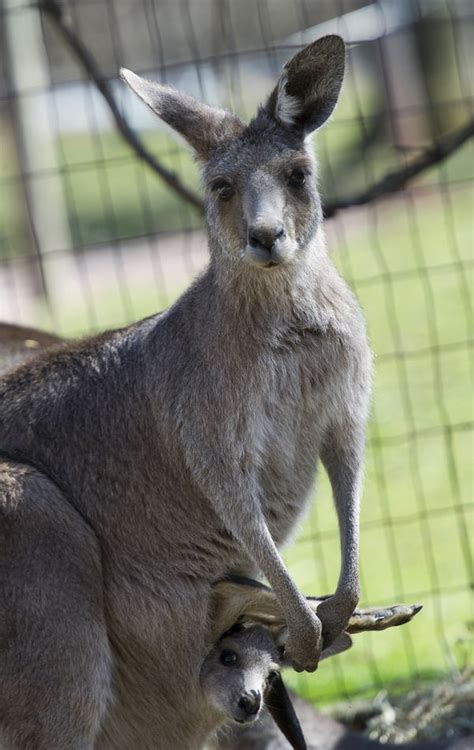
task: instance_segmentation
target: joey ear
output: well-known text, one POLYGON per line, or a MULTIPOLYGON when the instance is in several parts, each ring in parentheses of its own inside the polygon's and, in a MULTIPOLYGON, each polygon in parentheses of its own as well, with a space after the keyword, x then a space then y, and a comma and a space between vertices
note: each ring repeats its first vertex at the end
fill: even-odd
POLYGON ((308 750, 302 729, 289 695, 280 674, 278 676, 272 683, 268 694, 265 701, 266 707, 277 725, 294 750, 308 750))
POLYGON ((345 45, 341 37, 334 35, 328 35, 314 42, 300 51, 285 65, 277 85, 270 96, 265 108, 280 124, 289 129, 298 131, 304 136, 318 128, 328 119, 336 105, 343 79, 345 66, 345 45))
POLYGON ((123 79, 134 92, 164 121, 185 138, 200 158, 207 160, 212 152, 219 144, 233 136, 237 135, 243 130, 244 126, 237 116, 220 109, 210 107, 191 96, 181 92, 168 85, 164 85, 144 79, 129 70, 122 68, 120 74, 123 79))

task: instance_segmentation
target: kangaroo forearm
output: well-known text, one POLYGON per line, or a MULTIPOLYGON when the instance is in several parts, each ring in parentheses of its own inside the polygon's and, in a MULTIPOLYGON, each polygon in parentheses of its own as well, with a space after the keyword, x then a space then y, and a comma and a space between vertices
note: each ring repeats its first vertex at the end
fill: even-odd
POLYGON ((244 506, 244 513, 232 516, 231 521, 227 520, 227 527, 242 544, 248 556, 253 559, 269 582, 281 607, 289 633, 286 651, 291 662, 297 671, 305 669, 312 672, 316 668, 322 647, 321 630, 321 622, 309 606, 290 576, 271 536, 259 505, 256 501, 252 507, 248 504, 244 506))
POLYGON ((340 536, 341 558, 341 568, 336 590, 337 595, 357 599, 359 591, 359 531, 360 497, 362 481, 363 447, 363 433, 360 426, 357 430, 339 430, 334 432, 322 451, 322 459, 327 471, 331 483, 338 520, 340 536))
POLYGON ((253 519, 246 518, 240 515, 240 523, 236 520, 229 528, 242 543, 246 552, 255 562, 268 581, 285 614, 291 613, 295 608, 300 609, 306 607, 306 602, 304 597, 299 591, 288 572, 279 552, 273 540, 263 517, 257 510, 253 519))
MULTIPOLYGON (((212 595, 213 607, 213 638, 217 639, 237 622, 242 621, 258 622, 271 628, 280 644, 284 644, 288 636, 285 617, 280 603, 273 591, 259 582, 239 576, 230 575, 215 584, 212 595)), ((421 605, 408 605, 398 604, 390 607, 376 607, 355 610, 351 615, 345 628, 345 632, 353 634, 366 631, 380 631, 409 622, 421 609, 421 605)), ((306 597, 306 603, 315 614, 322 604, 330 599, 327 597, 306 597)))
POLYGON ((242 546, 246 555, 254 561, 268 581, 285 612, 291 612, 295 608, 300 609, 306 607, 305 599, 299 591, 288 572, 269 530, 261 509, 258 489, 251 475, 238 480, 235 471, 225 484, 238 490, 224 498, 219 490, 214 492, 212 485, 208 490, 211 503, 230 533, 242 546))

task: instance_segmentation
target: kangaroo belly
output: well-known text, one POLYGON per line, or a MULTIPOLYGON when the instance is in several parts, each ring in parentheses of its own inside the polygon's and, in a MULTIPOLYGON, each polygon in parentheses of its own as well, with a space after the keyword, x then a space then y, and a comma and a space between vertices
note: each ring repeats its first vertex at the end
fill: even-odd
POLYGON ((318 459, 324 435, 331 417, 330 410, 334 399, 331 392, 333 386, 331 380, 320 368, 321 355, 319 341, 315 346, 312 341, 310 346, 302 347, 292 354, 286 355, 275 375, 271 390, 266 398, 262 412, 262 445, 261 474, 262 502, 269 527, 277 544, 285 543, 307 506, 315 483, 318 459))
POLYGON ((268 450, 267 457, 262 473, 262 493, 264 512, 272 535, 278 545, 284 543, 307 508, 315 482, 320 442, 320 435, 317 429, 301 430, 295 434, 283 434, 281 430, 274 435, 273 448, 268 450))

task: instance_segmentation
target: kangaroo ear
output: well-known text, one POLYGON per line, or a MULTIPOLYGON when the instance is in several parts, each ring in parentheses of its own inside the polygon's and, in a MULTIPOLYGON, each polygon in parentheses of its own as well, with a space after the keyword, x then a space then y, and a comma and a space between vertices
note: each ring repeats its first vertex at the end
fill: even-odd
POLYGON ((164 121, 185 138, 200 158, 207 160, 215 148, 224 141, 240 133, 245 128, 239 118, 223 110, 210 107, 200 102, 193 97, 183 93, 169 86, 146 80, 126 69, 122 68, 120 72, 121 76, 133 91, 164 121))
POLYGON ((345 45, 340 36, 330 35, 318 40, 303 49, 286 64, 276 87, 270 96, 265 108, 280 124, 289 129, 297 130, 304 136, 318 128, 328 119, 335 107, 343 80, 345 65, 345 45))
POLYGON ((307 746, 300 723, 290 698, 280 674, 278 676, 271 684, 270 689, 265 700, 265 704, 275 722, 294 750, 307 750, 307 746))

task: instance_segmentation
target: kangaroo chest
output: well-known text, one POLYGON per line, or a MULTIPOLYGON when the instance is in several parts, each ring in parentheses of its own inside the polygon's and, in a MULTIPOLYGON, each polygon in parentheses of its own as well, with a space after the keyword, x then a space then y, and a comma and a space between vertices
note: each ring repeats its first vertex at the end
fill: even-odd
POLYGON ((323 438, 331 420, 331 416, 341 390, 340 381, 344 376, 332 361, 327 347, 313 335, 309 335, 296 346, 284 348, 274 360, 270 369, 268 384, 262 403, 260 431, 261 448, 260 467, 260 482, 263 508, 271 531, 277 543, 283 543, 305 509, 309 499, 316 475, 317 462, 323 438))

